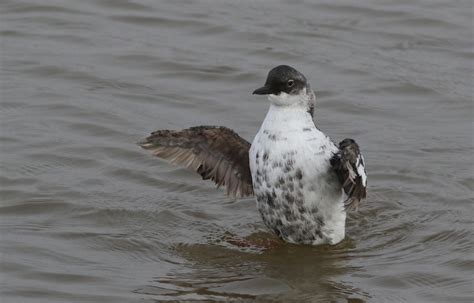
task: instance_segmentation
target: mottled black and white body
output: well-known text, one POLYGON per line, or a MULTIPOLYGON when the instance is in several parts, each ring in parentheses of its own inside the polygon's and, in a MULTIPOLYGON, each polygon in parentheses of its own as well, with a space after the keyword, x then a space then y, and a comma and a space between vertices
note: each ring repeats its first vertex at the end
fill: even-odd
POLYGON ((330 243, 335 244, 343 239, 346 214, 344 207, 344 194, 338 179, 329 162, 338 149, 330 139, 315 127, 311 116, 303 106, 280 106, 272 104, 260 129, 252 143, 249 156, 254 192, 257 202, 257 206, 265 224, 284 240, 291 243, 316 244, 330 243))
POLYGON ((258 209, 265 224, 282 239, 290 243, 315 245, 327 243, 335 244, 344 239, 346 211, 357 207, 360 201, 366 197, 367 178, 365 173, 364 160, 356 143, 351 139, 345 139, 337 146, 315 126, 313 119, 315 104, 315 95, 303 75, 290 66, 282 65, 276 67, 269 72, 265 85, 254 91, 254 94, 267 95, 271 103, 269 110, 260 128, 251 145, 231 130, 225 127, 205 126, 194 127, 180 131, 159 130, 153 133, 140 144, 143 148, 151 150, 157 156, 185 166, 197 172, 205 179, 211 179, 219 185, 227 186, 228 195, 239 196, 255 195, 258 209))
POLYGON ((259 131, 253 141, 249 155, 250 167, 252 175, 254 193, 257 201, 257 206, 266 225, 287 242, 309 244, 338 243, 344 238, 346 213, 344 206, 344 192, 330 162, 333 157, 338 151, 338 147, 314 125, 313 119, 314 93, 306 82, 305 77, 295 70, 285 65, 271 71, 263 88, 254 92, 268 94, 271 105, 259 131))

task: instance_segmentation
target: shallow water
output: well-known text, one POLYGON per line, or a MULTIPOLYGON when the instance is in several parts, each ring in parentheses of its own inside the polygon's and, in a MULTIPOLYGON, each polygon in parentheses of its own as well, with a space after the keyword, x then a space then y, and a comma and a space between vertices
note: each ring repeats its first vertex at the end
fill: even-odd
POLYGON ((2 302, 157 302, 173 300, 221 301, 225 300, 299 302, 473 302, 472 206, 473 196, 473 34, 472 1, 295 1, 233 1, 225 4, 214 1, 89 0, 85 1, 5 1, 0 4, 1 73, 0 184, 1 268, 2 302), (365 155, 369 177, 369 198, 359 211, 348 218, 347 239, 335 246, 312 247, 284 245, 264 251, 234 245, 227 239, 248 237, 262 240, 271 236, 263 226, 252 199, 233 201, 194 174, 160 161, 134 144, 154 129, 187 127, 194 125, 227 125, 251 141, 268 108, 268 102, 249 93, 262 84, 269 68, 281 64, 292 64, 306 75, 319 96, 316 118, 319 127, 337 141, 349 136, 357 139, 365 155))

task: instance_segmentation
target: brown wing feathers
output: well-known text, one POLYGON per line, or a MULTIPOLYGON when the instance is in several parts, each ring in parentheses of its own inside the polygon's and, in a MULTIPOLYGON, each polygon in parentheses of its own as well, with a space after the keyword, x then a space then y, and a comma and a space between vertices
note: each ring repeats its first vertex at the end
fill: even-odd
POLYGON ((252 180, 249 165, 249 155, 250 143, 231 130, 225 127, 207 126, 198 126, 179 131, 167 130, 159 130, 154 132, 142 142, 138 143, 142 148, 151 150, 154 155, 167 160, 175 164, 181 165, 199 173, 203 179, 210 179, 216 183, 218 187, 223 185, 227 187, 227 194, 231 196, 237 196, 241 197, 253 195, 252 180))
POLYGON ((360 152, 358 144, 353 139, 345 139, 339 143, 339 151, 331 160, 331 164, 335 171, 348 198, 345 202, 346 209, 355 209, 362 199, 366 198, 366 181, 367 179, 364 165, 365 165, 363 157, 360 152))

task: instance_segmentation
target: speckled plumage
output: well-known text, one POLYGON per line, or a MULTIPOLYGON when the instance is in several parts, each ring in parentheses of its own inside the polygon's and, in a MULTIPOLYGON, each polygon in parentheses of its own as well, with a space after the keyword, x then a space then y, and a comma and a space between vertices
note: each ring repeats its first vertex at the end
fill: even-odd
POLYGON ((338 149, 330 139, 316 128, 311 116, 303 106, 292 107, 276 106, 272 104, 263 123, 252 144, 249 156, 253 182, 253 187, 257 202, 257 206, 265 224, 280 237, 289 243, 311 244, 336 243, 344 239, 345 212, 343 203, 344 195, 339 181, 329 162, 338 149))
POLYGON ((194 127, 178 131, 161 130, 153 133, 139 144, 144 148, 150 150, 157 156, 196 171, 205 179, 210 179, 220 186, 226 186, 228 195, 241 197, 255 194, 258 209, 265 224, 285 241, 297 244, 336 244, 344 238, 346 211, 357 208, 360 201, 366 197, 367 178, 365 172, 364 159, 356 142, 351 139, 345 139, 337 146, 315 126, 313 119, 315 107, 315 95, 303 75, 290 66, 280 65, 270 71, 264 86, 254 91, 254 94, 267 95, 271 105, 262 125, 251 145, 232 130, 224 127, 206 126, 194 127))

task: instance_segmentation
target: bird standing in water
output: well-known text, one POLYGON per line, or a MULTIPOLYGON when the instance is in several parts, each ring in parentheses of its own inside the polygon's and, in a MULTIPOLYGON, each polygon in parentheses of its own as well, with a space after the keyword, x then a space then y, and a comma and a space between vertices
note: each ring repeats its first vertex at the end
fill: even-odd
POLYGON ((207 126, 198 126, 178 131, 170 130, 159 130, 154 132, 139 145, 145 149, 151 150, 154 155, 176 164, 182 165, 200 174, 203 179, 211 179, 219 186, 226 186, 228 195, 236 197, 255 196, 258 209, 266 226, 282 239, 288 243, 317 245, 322 244, 335 244, 344 239, 346 212, 357 207, 361 200, 366 197, 367 180, 364 159, 356 142, 351 139, 345 139, 337 145, 326 135, 317 128, 313 120, 315 104, 315 95, 304 75, 288 65, 280 65, 270 71, 263 87, 256 90, 252 94, 267 95, 270 102, 270 108, 259 130, 251 144, 227 127, 207 126))

